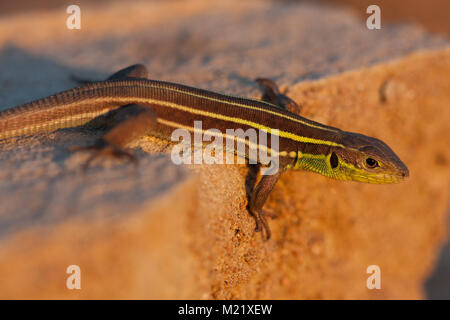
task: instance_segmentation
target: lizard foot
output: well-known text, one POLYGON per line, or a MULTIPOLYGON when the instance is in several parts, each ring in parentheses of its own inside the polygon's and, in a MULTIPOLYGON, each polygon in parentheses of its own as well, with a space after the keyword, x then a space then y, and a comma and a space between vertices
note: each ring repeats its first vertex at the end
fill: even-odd
POLYGON ((271 231, 266 217, 275 218, 277 215, 269 211, 263 210, 262 210, 258 212, 252 212, 253 217, 254 215, 256 225, 255 230, 255 232, 262 232, 264 240, 266 241, 270 239, 271 235, 271 231), (264 235, 265 232, 265 237, 264 235))
POLYGON ((102 139, 92 145, 88 146, 73 146, 69 148, 69 152, 88 151, 93 151, 92 155, 88 158, 82 167, 83 171, 87 171, 92 161, 97 158, 103 156, 108 157, 121 158, 125 158, 132 162, 136 167, 138 160, 135 155, 102 139))

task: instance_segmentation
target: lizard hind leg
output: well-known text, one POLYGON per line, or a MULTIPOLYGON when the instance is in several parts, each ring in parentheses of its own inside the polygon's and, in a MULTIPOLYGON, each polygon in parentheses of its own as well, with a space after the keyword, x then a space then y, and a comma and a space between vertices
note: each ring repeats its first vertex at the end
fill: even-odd
POLYGON ((113 127, 109 131, 93 144, 89 146, 72 146, 68 151, 89 151, 93 152, 86 162, 83 166, 83 171, 87 170, 91 162, 95 159, 100 157, 111 156, 115 158, 125 158, 137 165, 137 159, 133 153, 125 149, 126 144, 146 134, 152 126, 156 124, 156 113, 150 108, 146 106, 137 104, 133 104, 121 107, 111 120, 113 127))
POLYGON ((142 64, 135 64, 120 70, 116 72, 107 78, 107 80, 119 80, 129 78, 148 78, 148 71, 146 67, 142 64))
MULTIPOLYGON (((142 64, 136 64, 122 69, 114 73, 105 80, 124 80, 130 78, 148 78, 148 71, 146 67, 142 64)), ((72 74, 71 79, 81 84, 86 84, 98 82, 95 80, 87 79, 78 77, 72 74)))
POLYGON ((86 146, 73 146, 69 148, 70 152, 84 151, 88 151, 92 152, 92 153, 82 166, 83 171, 86 172, 93 160, 102 157, 106 157, 110 156, 116 158, 126 158, 130 161, 136 166, 138 162, 136 156, 132 153, 103 140, 101 139, 97 141, 92 145, 86 146))
POLYGON ((285 110, 295 113, 299 114, 301 112, 301 108, 291 99, 287 96, 281 93, 278 87, 275 82, 269 79, 265 78, 258 78, 254 80, 258 83, 263 94, 262 95, 261 100, 271 103, 285 110))

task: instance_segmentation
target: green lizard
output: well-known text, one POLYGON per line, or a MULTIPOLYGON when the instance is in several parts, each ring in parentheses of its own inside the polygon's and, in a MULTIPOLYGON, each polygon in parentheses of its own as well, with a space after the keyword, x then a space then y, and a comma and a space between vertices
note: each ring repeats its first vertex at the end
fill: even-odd
MULTIPOLYGON (((0 112, 0 139, 42 132, 48 132, 63 128, 84 125, 99 117, 104 117, 113 123, 112 128, 98 141, 93 146, 75 148, 79 150, 95 150, 85 165, 98 155, 108 155, 133 159, 133 155, 123 148, 128 142, 142 135, 148 134, 169 140, 174 129, 181 128, 193 129, 194 121, 202 120, 204 131, 215 127, 223 132, 227 129, 262 129, 269 131, 277 129, 279 137, 279 157, 280 169, 274 175, 264 175, 256 185, 251 194, 248 205, 249 212, 255 217, 257 231, 265 230, 267 240, 270 236, 270 230, 266 218, 267 212, 263 210, 264 203, 282 173, 288 169, 299 169, 312 171, 330 178, 380 184, 401 182, 409 176, 408 169, 392 150, 383 142, 378 139, 324 125, 299 116, 299 108, 296 103, 281 93, 273 81, 266 79, 257 79, 264 92, 261 100, 242 98, 221 94, 177 84, 147 79, 147 69, 142 65, 134 65, 117 72, 104 81, 88 82, 78 87, 41 99, 0 112)), ((274 152, 269 145, 257 144, 257 148, 264 148, 274 152)))

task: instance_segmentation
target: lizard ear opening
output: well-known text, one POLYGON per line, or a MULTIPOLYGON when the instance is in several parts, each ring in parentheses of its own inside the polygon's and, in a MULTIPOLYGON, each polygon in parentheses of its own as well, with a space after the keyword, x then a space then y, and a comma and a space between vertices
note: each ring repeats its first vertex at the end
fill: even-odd
POLYGON ((332 169, 334 169, 338 167, 339 161, 337 156, 335 152, 333 152, 330 157, 330 165, 332 169))

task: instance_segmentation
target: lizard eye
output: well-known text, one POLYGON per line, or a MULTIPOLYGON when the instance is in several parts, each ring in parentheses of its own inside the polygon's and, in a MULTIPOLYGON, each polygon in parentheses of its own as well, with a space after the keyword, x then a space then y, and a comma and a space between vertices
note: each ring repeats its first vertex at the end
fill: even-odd
POLYGON ((371 158, 367 158, 366 160, 366 164, 368 168, 374 168, 379 166, 378 162, 375 159, 371 158))

